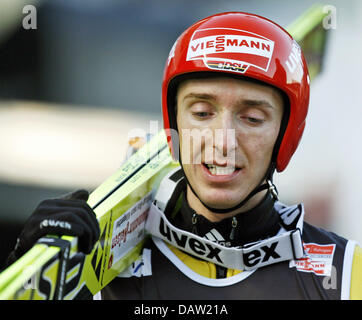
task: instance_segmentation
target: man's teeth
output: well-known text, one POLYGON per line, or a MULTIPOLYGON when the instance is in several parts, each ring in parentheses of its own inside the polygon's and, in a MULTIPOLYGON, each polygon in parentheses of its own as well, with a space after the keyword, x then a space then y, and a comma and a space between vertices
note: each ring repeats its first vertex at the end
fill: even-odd
POLYGON ((232 166, 227 167, 223 167, 215 165, 209 164, 206 165, 212 175, 229 175, 231 174, 235 171, 235 167, 230 167, 232 166))

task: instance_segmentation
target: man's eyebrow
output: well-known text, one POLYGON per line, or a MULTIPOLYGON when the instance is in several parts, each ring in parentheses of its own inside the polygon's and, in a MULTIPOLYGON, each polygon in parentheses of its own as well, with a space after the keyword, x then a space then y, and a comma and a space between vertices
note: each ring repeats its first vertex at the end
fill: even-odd
POLYGON ((262 100, 246 99, 242 99, 241 101, 240 99, 240 104, 242 104, 248 106, 263 106, 271 108, 274 108, 272 104, 266 100, 262 100))
POLYGON ((183 100, 191 98, 195 99, 210 100, 217 100, 216 96, 212 95, 214 94, 204 93, 188 93, 183 99, 183 100))

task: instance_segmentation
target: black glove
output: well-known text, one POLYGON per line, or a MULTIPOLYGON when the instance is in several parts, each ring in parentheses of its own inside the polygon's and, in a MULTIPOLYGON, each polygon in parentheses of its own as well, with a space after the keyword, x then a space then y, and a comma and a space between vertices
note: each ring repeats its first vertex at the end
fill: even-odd
POLYGON ((90 253, 100 234, 99 224, 93 211, 86 202, 88 199, 89 193, 85 190, 78 190, 58 199, 51 199, 42 201, 35 210, 26 222, 23 230, 18 238, 15 248, 10 254, 7 260, 7 265, 9 265, 17 260, 35 244, 39 238, 48 235, 56 235, 60 236, 65 235, 74 236, 78 237, 78 250, 86 254, 90 253))

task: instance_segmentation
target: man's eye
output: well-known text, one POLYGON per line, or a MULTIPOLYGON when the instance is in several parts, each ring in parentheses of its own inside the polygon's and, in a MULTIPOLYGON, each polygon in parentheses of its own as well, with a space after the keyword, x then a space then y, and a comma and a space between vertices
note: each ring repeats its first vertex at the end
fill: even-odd
POLYGON ((257 123, 261 123, 264 121, 261 119, 250 117, 248 117, 248 119, 250 122, 257 123))
POLYGON ((194 112, 193 115, 197 117, 202 118, 209 116, 211 114, 208 112, 194 112))
POLYGON ((252 124, 262 124, 264 121, 264 119, 252 117, 242 117, 243 119, 252 124))

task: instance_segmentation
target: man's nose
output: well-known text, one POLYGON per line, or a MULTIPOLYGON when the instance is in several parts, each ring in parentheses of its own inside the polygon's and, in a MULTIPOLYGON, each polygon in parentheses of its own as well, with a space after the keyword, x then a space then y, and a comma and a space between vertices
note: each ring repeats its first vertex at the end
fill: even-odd
POLYGON ((230 153, 235 151, 237 147, 236 132, 234 123, 232 117, 229 115, 225 115, 221 120, 221 127, 215 130, 215 148, 225 157, 230 156, 230 153))

